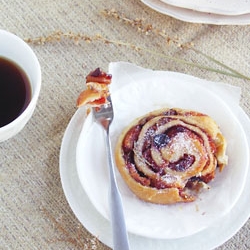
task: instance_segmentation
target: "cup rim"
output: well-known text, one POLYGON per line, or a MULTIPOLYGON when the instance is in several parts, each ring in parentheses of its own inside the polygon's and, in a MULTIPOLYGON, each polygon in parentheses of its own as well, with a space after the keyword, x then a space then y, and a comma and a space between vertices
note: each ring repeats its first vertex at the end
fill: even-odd
MULTIPOLYGON (((7 37, 10 37, 10 39, 13 39, 22 44, 23 48, 28 52, 31 58, 34 65, 34 67, 36 71, 37 72, 36 77, 34 80, 36 83, 36 87, 32 89, 32 94, 31 99, 29 103, 22 113, 19 116, 9 123, 1 127, 0 128, 1 133, 10 129, 13 127, 17 126, 20 121, 21 120, 29 114, 36 105, 40 92, 41 88, 41 77, 42 79, 41 72, 41 68, 40 64, 36 55, 29 45, 22 39, 16 35, 8 31, 1 29, 0 30, 0 37, 3 35, 7 37)), ((1 58, 1 56, 8 59, 13 60, 10 58, 7 57, 9 56, 4 56, 0 55, 1 58)))

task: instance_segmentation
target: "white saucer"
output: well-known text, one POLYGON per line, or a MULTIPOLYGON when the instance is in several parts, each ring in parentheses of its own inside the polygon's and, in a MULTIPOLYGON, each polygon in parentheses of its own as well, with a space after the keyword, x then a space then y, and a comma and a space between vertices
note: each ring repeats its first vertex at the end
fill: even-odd
POLYGON ((245 25, 250 24, 250 13, 238 15, 223 15, 212 13, 205 12, 201 12, 185 8, 177 7, 176 6, 165 3, 160 0, 141 0, 144 4, 153 9, 159 12, 183 21, 195 23, 203 23, 221 25, 245 25))
MULTIPOLYGON (((81 108, 74 115, 66 130, 62 143, 60 155, 60 172, 63 189, 66 197, 73 211, 79 220, 84 226, 88 230, 105 244, 111 247, 111 232, 109 222, 104 217, 100 215, 90 201, 81 184, 77 173, 76 160, 76 149, 79 136, 82 129, 82 125, 85 119, 85 111, 81 108)), ((132 250, 145 250, 145 246, 150 250, 152 249, 165 250, 167 245, 171 249, 186 250, 199 249, 202 244, 204 250, 212 249, 222 244, 234 235, 243 225, 249 219, 250 209, 248 203, 250 196, 250 183, 246 182, 243 190, 238 200, 229 212, 219 218, 216 223, 199 232, 184 238, 172 239, 154 239, 147 237, 137 236, 131 233, 129 235, 132 250)), ((249 119, 242 109, 238 106, 232 106, 232 112, 237 113, 237 117, 246 134, 248 143, 250 142, 250 138, 249 131, 250 123, 249 119)), ((250 178, 250 172, 248 171, 246 178, 250 178)))
POLYGON ((239 15, 246 14, 250 13, 250 0, 194 0, 190 1, 184 0, 160 0, 164 3, 178 7, 185 8, 198 11, 200 12, 204 12, 223 15, 239 15))
MULTIPOLYGON (((83 109, 77 111, 72 118, 65 132, 61 146, 60 157, 60 173, 62 185, 66 198, 73 212, 85 228, 102 242, 111 248, 112 245, 112 240, 110 223, 98 213, 94 206, 91 203, 81 185, 77 172, 75 159, 77 142, 82 128, 82 123, 85 118, 85 112, 83 109)), ((221 245, 231 238, 246 222, 248 220, 250 212, 249 202, 250 198, 250 182, 247 182, 241 195, 238 201, 229 213, 218 221, 217 224, 210 227, 198 233, 191 236, 179 239, 169 240, 158 240, 137 236, 133 234, 129 234, 131 250, 166 250, 167 245, 169 249, 178 250, 187 250, 200 249, 201 244, 203 246, 203 250, 211 250, 221 245)), ((239 119, 242 124, 245 131, 249 131, 250 123, 249 119, 240 107, 239 110, 239 119)), ((250 172, 248 172, 247 179, 250 179, 250 172)), ((250 132, 247 136, 250 143, 250 132)))
MULTIPOLYGON (((151 111, 166 107, 172 108, 176 107, 198 111, 209 115, 217 122, 228 142, 227 152, 229 159, 229 163, 222 173, 218 172, 215 179, 209 184, 211 188, 199 194, 198 199, 192 203, 163 206, 144 202, 139 199, 130 191, 117 171, 116 177, 122 197, 127 228, 129 232, 146 237, 162 239, 169 239, 185 237, 198 232, 214 223, 231 209, 237 201, 244 187, 249 163, 249 149, 244 130, 231 109, 231 104, 226 104, 215 91, 210 91, 210 83, 207 87, 207 81, 178 73, 163 71, 154 71, 141 68, 131 64, 117 63, 114 70, 111 67, 110 72, 113 76, 111 93, 115 116, 110 129, 111 141, 114 148, 118 138, 125 126, 135 119, 151 111)), ((97 210, 104 218, 109 219, 109 205, 108 198, 109 177, 103 131, 100 126, 94 123, 90 114, 86 119, 78 141, 76 153, 76 161, 79 178, 86 193, 97 210)))

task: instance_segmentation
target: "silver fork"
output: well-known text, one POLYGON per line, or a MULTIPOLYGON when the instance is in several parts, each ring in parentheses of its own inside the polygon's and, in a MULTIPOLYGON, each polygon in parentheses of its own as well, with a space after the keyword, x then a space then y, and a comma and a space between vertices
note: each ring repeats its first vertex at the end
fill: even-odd
POLYGON ((109 173, 110 179, 109 194, 109 198, 111 213, 111 221, 113 240, 113 250, 129 250, 128 234, 127 233, 122 204, 121 196, 119 191, 117 185, 114 172, 114 165, 112 155, 111 145, 109 133, 110 124, 112 123, 114 115, 113 112, 113 108, 110 95, 108 98, 108 103, 96 108, 92 108, 94 118, 97 123, 101 125, 106 133, 105 134, 106 148, 108 157, 109 173))

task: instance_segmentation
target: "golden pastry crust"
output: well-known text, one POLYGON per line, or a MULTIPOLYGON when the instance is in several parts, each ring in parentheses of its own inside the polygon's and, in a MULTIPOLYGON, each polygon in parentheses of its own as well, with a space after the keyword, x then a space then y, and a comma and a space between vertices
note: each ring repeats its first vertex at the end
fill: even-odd
POLYGON ((107 102, 107 98, 109 95, 109 85, 111 82, 112 77, 111 75, 104 72, 99 68, 98 68, 88 74, 86 78, 86 89, 80 93, 80 94, 77 99, 77 107, 80 107, 86 105, 93 107, 99 106, 104 104, 107 102))
POLYGON ((212 118, 206 115, 194 111, 179 109, 163 109, 152 112, 137 119, 125 128, 121 134, 116 145, 115 154, 115 158, 117 166, 121 175, 130 189, 142 200, 154 203, 165 204, 171 204, 179 202, 187 202, 194 201, 198 190, 205 184, 211 181, 215 177, 215 173, 217 166, 221 171, 227 163, 226 148, 226 141, 218 126, 212 118))

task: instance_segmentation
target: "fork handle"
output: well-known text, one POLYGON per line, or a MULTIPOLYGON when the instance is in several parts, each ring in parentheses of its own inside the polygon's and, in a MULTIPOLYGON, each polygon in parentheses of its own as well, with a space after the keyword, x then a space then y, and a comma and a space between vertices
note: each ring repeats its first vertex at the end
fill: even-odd
POLYGON ((109 199, 111 211, 112 234, 113 236, 113 250, 129 250, 128 234, 127 233, 123 209, 121 196, 117 186, 114 170, 114 162, 113 164, 111 145, 109 134, 109 130, 106 130, 106 144, 107 150, 109 170, 110 181, 109 194, 109 199))

